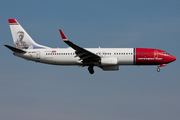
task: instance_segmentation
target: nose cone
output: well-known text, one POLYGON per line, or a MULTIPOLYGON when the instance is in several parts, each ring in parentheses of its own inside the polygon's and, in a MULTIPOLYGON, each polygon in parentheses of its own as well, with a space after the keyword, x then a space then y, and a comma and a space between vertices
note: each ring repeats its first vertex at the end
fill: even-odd
POLYGON ((171 55, 170 57, 171 61, 172 62, 176 60, 176 57, 175 57, 171 55))

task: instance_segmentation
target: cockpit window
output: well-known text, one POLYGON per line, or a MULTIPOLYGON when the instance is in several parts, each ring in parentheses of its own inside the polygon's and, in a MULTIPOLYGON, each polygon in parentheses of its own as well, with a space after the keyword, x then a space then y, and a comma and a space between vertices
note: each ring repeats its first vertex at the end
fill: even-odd
POLYGON ((169 53, 162 53, 165 55, 169 55, 169 53))

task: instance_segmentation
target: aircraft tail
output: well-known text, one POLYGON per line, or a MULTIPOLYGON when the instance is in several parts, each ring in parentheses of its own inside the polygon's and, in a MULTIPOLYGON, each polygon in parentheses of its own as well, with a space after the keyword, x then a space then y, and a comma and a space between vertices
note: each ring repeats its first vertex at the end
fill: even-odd
POLYGON ((41 45, 38 44, 33 41, 33 40, 28 34, 22 27, 15 19, 8 19, 12 35, 14 43, 16 48, 21 49, 44 49, 48 48, 48 47, 41 45))

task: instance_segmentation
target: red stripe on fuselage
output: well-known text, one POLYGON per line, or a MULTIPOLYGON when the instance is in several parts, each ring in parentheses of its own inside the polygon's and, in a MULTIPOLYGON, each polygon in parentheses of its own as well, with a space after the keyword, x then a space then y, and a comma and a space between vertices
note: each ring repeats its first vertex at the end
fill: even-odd
POLYGON ((158 50, 158 49, 142 48, 135 48, 135 64, 138 65, 154 65, 165 64, 169 63, 173 61, 173 56, 171 55, 166 55, 162 53, 167 53, 166 51, 158 50))
POLYGON ((135 56, 136 65, 149 65, 154 64, 154 49, 139 48, 135 48, 137 49, 134 51, 136 51, 135 56))

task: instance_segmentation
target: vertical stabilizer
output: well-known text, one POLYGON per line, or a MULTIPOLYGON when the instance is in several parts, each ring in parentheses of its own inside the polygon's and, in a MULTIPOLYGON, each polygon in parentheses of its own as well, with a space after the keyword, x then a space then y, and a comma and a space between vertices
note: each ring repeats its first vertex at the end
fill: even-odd
POLYGON ((34 42, 33 40, 28 34, 22 27, 15 19, 8 19, 12 35, 14 43, 16 48, 23 49, 44 49, 48 48, 48 47, 40 45, 34 42))

